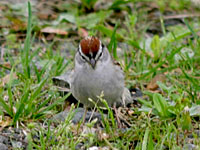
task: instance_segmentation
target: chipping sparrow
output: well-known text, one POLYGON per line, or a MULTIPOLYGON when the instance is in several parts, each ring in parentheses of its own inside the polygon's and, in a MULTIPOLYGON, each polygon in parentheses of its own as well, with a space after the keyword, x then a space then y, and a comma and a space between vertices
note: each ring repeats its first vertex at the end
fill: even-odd
POLYGON ((79 43, 78 51, 75 56, 75 67, 73 72, 71 76, 71 91, 74 97, 87 107, 94 107, 94 103, 87 99, 90 98, 99 106, 105 106, 102 102, 98 100, 97 96, 100 96, 103 91, 104 96, 103 98, 107 101, 108 105, 112 106, 115 102, 117 106, 121 105, 125 105, 131 102, 131 96, 129 91, 124 85, 124 77, 123 72, 119 66, 115 64, 110 55, 108 50, 101 42, 98 38, 94 37, 86 37, 79 43))

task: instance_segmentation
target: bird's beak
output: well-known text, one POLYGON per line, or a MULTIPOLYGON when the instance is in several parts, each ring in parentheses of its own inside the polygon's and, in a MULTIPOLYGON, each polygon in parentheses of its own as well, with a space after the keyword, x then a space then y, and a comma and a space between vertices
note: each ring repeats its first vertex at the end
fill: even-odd
POLYGON ((90 61, 90 63, 93 69, 95 68, 96 63, 95 59, 92 58, 90 61))

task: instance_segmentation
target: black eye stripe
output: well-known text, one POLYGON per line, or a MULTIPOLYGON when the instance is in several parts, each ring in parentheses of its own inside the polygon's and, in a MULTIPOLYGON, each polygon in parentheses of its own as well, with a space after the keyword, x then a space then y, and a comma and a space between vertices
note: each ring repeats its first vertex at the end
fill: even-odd
POLYGON ((81 55, 82 59, 85 60, 86 60, 84 56, 81 55))
POLYGON ((103 52, 103 50, 98 57, 97 59, 98 59, 102 56, 103 52))

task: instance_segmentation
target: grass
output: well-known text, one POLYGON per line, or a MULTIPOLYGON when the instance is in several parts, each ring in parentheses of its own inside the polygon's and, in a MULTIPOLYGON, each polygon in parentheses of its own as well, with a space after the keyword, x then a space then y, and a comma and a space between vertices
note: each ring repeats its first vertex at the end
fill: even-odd
MULTIPOLYGON (((22 18, 28 18, 26 36, 21 39, 19 38, 20 31, 12 28, 0 28, 0 33, 4 43, 1 47, 5 48, 0 71, 1 82, 0 91, 0 115, 4 123, 9 116, 10 121, 5 127, 18 127, 23 128, 27 133, 28 145, 28 149, 75 149, 80 145, 87 149, 93 146, 112 149, 134 149, 138 150, 161 149, 184 149, 190 142, 199 148, 200 142, 198 134, 199 128, 200 88, 199 71, 200 57, 199 18, 185 18, 180 24, 174 23, 174 25, 167 26, 168 21, 164 19, 168 10, 174 15, 183 13, 199 12, 200 10, 185 0, 178 3, 174 0, 166 1, 157 1, 157 0, 145 2, 135 1, 126 1, 116 0, 105 6, 104 11, 94 9, 96 1, 82 0, 81 9, 78 4, 70 3, 62 8, 68 10, 61 13, 57 13, 58 16, 68 16, 68 18, 42 21, 32 13, 35 7, 28 3, 28 17, 21 15, 22 18), (103 130, 95 126, 95 120, 93 120, 81 129, 80 124, 75 125, 71 122, 74 112, 75 106, 71 106, 71 110, 64 122, 57 124, 50 119, 54 115, 64 109, 64 101, 70 95, 60 96, 59 92, 55 90, 51 79, 55 76, 60 75, 73 66, 73 56, 77 47, 81 35, 73 35, 76 31, 83 29, 91 35, 98 35, 107 46, 113 57, 119 61, 125 73, 127 87, 136 87, 141 89, 143 93, 143 97, 139 98, 136 105, 123 109, 120 115, 129 124, 128 128, 122 129, 118 128, 113 111, 107 106, 108 114, 104 117, 102 110, 97 108, 102 115, 103 130), (69 32, 68 35, 47 34, 39 32, 44 26, 50 26, 64 30, 69 32), (156 76, 161 74, 164 76, 165 80, 155 82, 158 88, 151 90, 146 87, 156 76), (151 18, 151 11, 155 11, 161 15, 155 19, 151 18), (153 25, 161 30, 159 31, 154 29, 150 30, 153 25), (4 34, 7 29, 8 35, 4 34), (144 9, 151 9, 148 12, 144 9), (193 138, 188 139, 192 134, 193 138), (67 52, 62 52, 67 48, 67 52), (144 6, 141 8, 137 5, 144 6), (118 17, 121 13, 122 17, 118 17), (73 47, 68 43, 72 43, 73 47)), ((5 16, 13 15, 8 12, 1 15, 5 15, 4 22, 14 21, 5 16)), ((56 10, 61 11, 61 5, 56 10)), ((172 19, 174 22, 181 19, 172 19)), ((17 9, 19 14, 21 9, 17 9)))

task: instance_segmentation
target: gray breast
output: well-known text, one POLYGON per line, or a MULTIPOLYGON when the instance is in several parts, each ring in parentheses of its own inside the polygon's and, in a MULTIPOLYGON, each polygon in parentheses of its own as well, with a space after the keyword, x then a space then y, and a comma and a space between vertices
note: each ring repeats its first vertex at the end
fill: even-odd
MULTIPOLYGON (((91 107, 94 105, 87 99, 89 98, 93 99, 96 103, 98 100, 97 96, 99 96, 103 91, 104 93, 104 97, 108 102, 109 106, 111 106, 115 101, 119 101, 121 98, 124 86, 123 76, 122 72, 117 72, 116 74, 115 67, 113 66, 106 65, 103 67, 96 67, 100 69, 93 69, 92 70, 90 66, 84 68, 84 69, 79 70, 79 73, 75 73, 74 79, 72 87, 72 92, 73 94, 80 102, 89 107, 91 107)), ((102 103, 98 101, 98 105, 102 105, 102 103)), ((96 64, 99 65, 103 65, 101 64, 96 64)), ((113 63, 108 63, 111 64, 113 63)))

